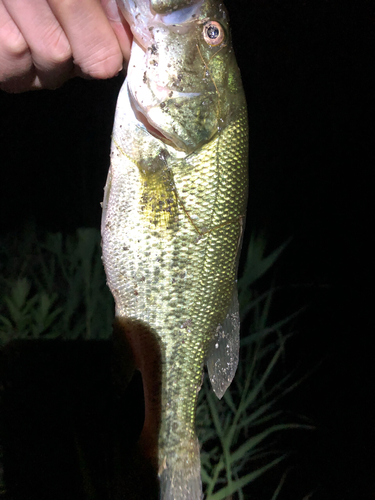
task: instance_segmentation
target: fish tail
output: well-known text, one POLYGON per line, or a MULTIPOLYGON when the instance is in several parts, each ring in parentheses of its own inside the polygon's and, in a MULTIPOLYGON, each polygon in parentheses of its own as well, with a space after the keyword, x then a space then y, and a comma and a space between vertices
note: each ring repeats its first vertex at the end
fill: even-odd
POLYGON ((186 443, 184 446, 185 452, 181 455, 175 461, 169 457, 161 464, 162 470, 160 474, 160 482, 161 500, 203 500, 201 474, 199 446, 196 436, 190 444, 190 452, 186 453, 186 443))

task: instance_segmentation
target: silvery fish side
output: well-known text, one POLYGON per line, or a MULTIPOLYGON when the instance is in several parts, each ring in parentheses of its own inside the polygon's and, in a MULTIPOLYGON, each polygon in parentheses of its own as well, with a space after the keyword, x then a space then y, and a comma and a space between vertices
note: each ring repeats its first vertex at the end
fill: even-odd
POLYGON ((129 336, 144 382, 146 403, 145 436, 158 432, 157 454, 162 500, 200 500, 202 496, 199 449, 195 431, 195 412, 205 361, 207 364, 213 389, 220 398, 232 380, 237 366, 239 342, 239 320, 236 284, 237 267, 246 207, 247 187, 247 123, 246 104, 239 73, 231 44, 227 13, 222 3, 217 1, 123 0, 123 12, 133 31, 134 39, 127 77, 119 95, 112 138, 111 161, 103 204, 102 231, 103 258, 108 284, 116 302, 116 318, 133 331, 129 336), (161 360, 161 413, 160 429, 156 427, 152 415, 151 363, 145 362, 147 337, 158 343, 161 360))

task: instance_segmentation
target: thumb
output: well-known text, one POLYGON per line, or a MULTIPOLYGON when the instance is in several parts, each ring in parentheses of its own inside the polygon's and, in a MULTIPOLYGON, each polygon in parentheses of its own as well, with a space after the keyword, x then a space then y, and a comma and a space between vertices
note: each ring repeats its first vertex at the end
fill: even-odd
POLYGON ((102 7, 116 35, 126 63, 128 63, 130 56, 131 45, 133 36, 132 35, 129 25, 122 14, 118 6, 117 0, 101 0, 102 7))

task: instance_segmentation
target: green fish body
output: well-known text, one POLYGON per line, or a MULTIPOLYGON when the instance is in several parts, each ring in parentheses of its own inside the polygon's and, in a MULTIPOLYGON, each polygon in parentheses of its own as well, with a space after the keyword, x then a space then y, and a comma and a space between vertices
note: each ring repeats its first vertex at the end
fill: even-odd
POLYGON ((153 406, 152 381, 147 373, 150 369, 146 352, 142 353, 148 338, 158 346, 161 359, 160 419, 158 423, 157 458, 160 477, 162 500, 198 500, 202 498, 199 447, 195 431, 195 412, 205 361, 215 394, 221 397, 232 380, 237 366, 239 342, 239 320, 236 284, 237 265, 243 230, 247 195, 247 157, 248 141, 246 104, 239 73, 231 44, 227 13, 221 2, 210 0, 196 2, 187 0, 122 0, 126 17, 134 34, 134 39, 127 77, 119 94, 113 132, 110 167, 103 204, 102 233, 103 258, 108 284, 116 302, 116 317, 134 330, 132 343, 137 363, 144 379, 146 406, 145 428, 151 432, 156 425, 149 413, 153 406))

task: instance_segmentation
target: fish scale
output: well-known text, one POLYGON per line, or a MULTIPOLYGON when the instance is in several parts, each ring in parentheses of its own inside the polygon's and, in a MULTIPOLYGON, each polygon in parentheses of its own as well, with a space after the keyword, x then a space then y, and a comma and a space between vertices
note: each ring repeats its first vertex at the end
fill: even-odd
MULTIPOLYGON (((150 458, 155 458, 160 477, 162 500, 200 500, 202 495, 200 472, 199 446, 195 431, 195 418, 197 399, 202 380, 203 366, 206 360, 214 390, 220 398, 233 378, 238 357, 239 316, 236 295, 236 274, 246 207, 247 185, 247 123, 246 106, 238 69, 231 49, 227 15, 221 3, 213 0, 200 1, 194 11, 194 2, 188 2, 189 8, 181 10, 181 16, 189 16, 170 26, 168 16, 147 11, 148 0, 124 0, 125 14, 135 35, 143 46, 133 43, 129 73, 118 97, 111 149, 111 165, 105 189, 102 223, 103 260, 109 286, 116 302, 116 315, 130 344, 144 381, 146 409, 145 424, 141 439, 150 458), (227 38, 219 49, 208 46, 203 37, 207 18, 220 21, 227 38), (151 372, 155 364, 146 348, 151 344, 157 346, 155 356, 160 357, 160 373, 151 372), (158 74, 156 60, 163 61, 166 72, 170 66, 171 76, 158 74), (146 442, 151 442, 156 433, 156 450, 146 442), (176 84, 180 103, 176 107, 176 84), (177 39, 179 45, 175 55, 173 49, 177 39), (205 107, 202 114, 195 105, 205 107), (191 49, 198 58, 193 61, 191 49), (164 87, 169 81, 173 88, 164 87)), ((180 16, 178 9, 173 15, 180 16)))

